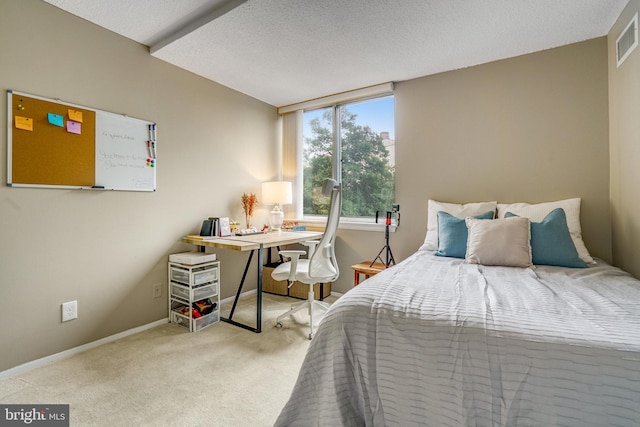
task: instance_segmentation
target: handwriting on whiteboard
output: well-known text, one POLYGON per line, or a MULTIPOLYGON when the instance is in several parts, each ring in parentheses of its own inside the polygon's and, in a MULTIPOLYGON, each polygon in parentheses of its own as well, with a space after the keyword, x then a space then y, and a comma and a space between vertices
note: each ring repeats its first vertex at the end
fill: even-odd
POLYGON ((135 141, 135 137, 131 135, 118 133, 113 133, 105 131, 103 131, 102 134, 105 137, 109 138, 110 140, 115 142, 120 141, 135 141))
POLYGON ((146 166, 146 158, 147 157, 135 154, 125 154, 117 152, 109 152, 99 149, 96 157, 98 161, 100 161, 105 169, 122 168, 127 168, 144 169, 146 166))

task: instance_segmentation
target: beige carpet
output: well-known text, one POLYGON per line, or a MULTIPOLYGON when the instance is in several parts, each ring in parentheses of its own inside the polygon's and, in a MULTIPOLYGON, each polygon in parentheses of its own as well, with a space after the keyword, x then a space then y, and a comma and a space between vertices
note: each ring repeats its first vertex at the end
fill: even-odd
MULTIPOLYGON (((222 322, 191 334, 178 325, 167 324, 115 341, 0 382, 0 402, 7 404, 70 404, 70 422, 74 426, 271 426, 289 397, 309 344, 306 312, 302 311, 284 322, 284 328, 275 328, 275 317, 287 310, 294 299, 264 293, 263 314, 263 332, 259 334, 222 322)), ((255 295, 242 298, 233 319, 255 325, 255 295)), ((223 316, 229 315, 230 304, 222 306, 223 316)), ((327 302, 333 302, 336 298, 328 297, 327 302)))

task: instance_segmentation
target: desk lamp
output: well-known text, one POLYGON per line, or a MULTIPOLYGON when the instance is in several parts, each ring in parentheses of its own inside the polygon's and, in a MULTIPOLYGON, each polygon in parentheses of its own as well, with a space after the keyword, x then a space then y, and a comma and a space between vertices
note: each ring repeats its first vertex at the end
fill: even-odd
POLYGON ((280 231, 281 229, 284 218, 284 214, 279 205, 292 203, 292 186, 291 182, 281 181, 274 181, 272 182, 266 182, 262 184, 262 202, 265 204, 274 204, 273 210, 269 214, 270 225, 272 230, 280 231))

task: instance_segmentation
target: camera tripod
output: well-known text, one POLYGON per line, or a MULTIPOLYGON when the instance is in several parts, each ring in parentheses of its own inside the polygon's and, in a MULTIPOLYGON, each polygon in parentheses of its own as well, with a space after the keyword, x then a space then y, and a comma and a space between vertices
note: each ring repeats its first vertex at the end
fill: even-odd
MULTIPOLYGON (((385 244, 370 265, 371 268, 378 258, 385 266, 387 268, 391 266, 396 264, 389 243, 389 228, 391 224, 391 220, 392 212, 387 212, 386 215, 385 241, 385 244), (381 254, 386 251, 385 257, 386 261, 381 258, 381 254)), ((377 220, 377 214, 376 217, 377 220)))

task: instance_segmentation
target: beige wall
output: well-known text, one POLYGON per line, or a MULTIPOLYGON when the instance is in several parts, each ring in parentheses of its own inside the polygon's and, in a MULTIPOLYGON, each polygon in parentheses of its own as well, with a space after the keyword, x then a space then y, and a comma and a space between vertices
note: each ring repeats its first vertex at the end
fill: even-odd
POLYGON ((396 129, 397 199, 401 206, 402 224, 394 238, 401 243, 394 252, 404 257, 419 247, 425 237, 428 198, 458 203, 487 200, 534 203, 576 197, 582 198, 582 216, 583 238, 591 254, 607 260, 611 259, 610 213, 608 200, 609 182, 607 61, 607 38, 602 38, 497 62, 421 78, 396 84, 396 129))
MULTIPOLYGON (((167 317, 166 288, 161 299, 152 299, 152 284, 159 283, 166 287, 167 254, 194 249, 179 242, 184 234, 198 232, 202 218, 226 213, 241 218, 240 195, 245 191, 259 192, 261 181, 276 178, 276 145, 279 120, 275 108, 151 57, 145 47, 64 12, 39 0, 0 1, 0 90, 12 89, 158 122, 157 192, 147 193, 10 188, 6 186, 6 131, 0 132, 1 151, 0 174, 0 370, 55 353, 167 317), (79 319, 61 324, 61 302, 78 300, 79 319)), ((218 253, 222 261, 222 297, 233 295, 246 257, 228 251, 218 253)), ((6 96, 0 104, 0 128, 6 129, 6 96)))
POLYGON ((631 0, 611 30, 608 37, 609 55, 609 98, 610 130, 610 154, 611 158, 610 175, 610 192, 612 215, 613 258, 616 265, 640 278, 640 218, 638 214, 640 210, 640 118, 640 49, 636 48, 620 67, 616 67, 615 46, 616 40, 635 14, 640 10, 640 0, 631 0))
MULTIPOLYGON (((22 91, 158 122, 158 190, 154 193, 100 192, 14 188, 6 188, 6 162, 0 162, 0 321, 0 371, 166 317, 166 290, 161 299, 151 299, 153 283, 166 284, 167 254, 192 249, 178 242, 184 234, 197 232, 203 217, 226 214, 241 219, 239 196, 244 191, 259 192, 261 181, 276 178, 279 123, 275 108, 152 58, 144 47, 36 0, 0 2, 0 51, 2 55, 0 89, 22 91), (60 303, 76 299, 79 303, 79 320, 60 323, 60 303)), ((583 197, 585 242, 593 254, 610 260, 610 234, 606 40, 603 38, 535 54, 396 84, 396 130, 397 200, 401 205, 402 225, 390 240, 397 262, 417 250, 425 236, 427 198, 461 202, 491 199, 535 202, 570 197, 583 197)), ((352 264, 374 257, 385 241, 383 233, 340 230, 337 251, 341 260, 341 275, 332 290, 345 293, 352 285, 352 264)), ((222 263, 222 297, 233 295, 246 257, 227 251, 217 251, 222 263)), ((0 102, 0 129, 6 126, 6 102, 0 102)), ((257 222, 266 221, 266 208, 258 213, 257 222)), ((6 132, 0 132, 2 146, 6 156, 6 132)))

